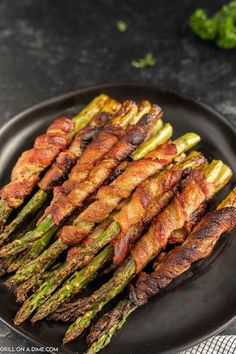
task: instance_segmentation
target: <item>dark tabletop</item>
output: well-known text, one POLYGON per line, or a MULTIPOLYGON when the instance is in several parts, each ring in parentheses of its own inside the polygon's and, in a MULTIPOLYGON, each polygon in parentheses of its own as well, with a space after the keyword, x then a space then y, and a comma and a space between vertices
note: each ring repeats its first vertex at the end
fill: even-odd
MULTIPOLYGON (((4 123, 20 111, 43 100, 71 90, 102 83, 132 82, 150 84, 188 94, 202 99, 216 108, 236 124, 236 50, 224 51, 219 49, 212 44, 201 41, 192 34, 187 25, 187 18, 196 7, 205 7, 211 13, 227 1, 217 0, 180 0, 150 0, 146 1, 130 0, 66 0, 39 0, 0 0, 0 124, 4 123), (133 59, 139 59, 151 51, 157 60, 154 67, 141 70, 133 68, 130 64, 133 59), (128 29, 124 34, 118 31, 115 24, 119 19, 128 23, 128 29)), ((0 323, 0 346, 10 346, 31 345, 0 323)), ((224 333, 236 334, 236 320, 224 333)))

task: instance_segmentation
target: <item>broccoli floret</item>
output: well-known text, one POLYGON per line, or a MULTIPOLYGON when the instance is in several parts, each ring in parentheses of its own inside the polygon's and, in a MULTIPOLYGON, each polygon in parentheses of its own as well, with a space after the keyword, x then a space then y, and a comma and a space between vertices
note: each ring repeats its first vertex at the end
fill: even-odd
POLYGON ((203 9, 197 9, 192 15, 189 20, 190 27, 191 27, 195 34, 199 35, 203 40, 212 40, 216 38, 217 31, 217 27, 216 22, 212 19, 208 19, 206 13, 203 9))
POLYGON ((219 35, 217 41, 217 45, 222 48, 226 49, 235 48, 236 46, 236 27, 232 18, 230 16, 222 21, 221 21, 219 25, 219 35))
POLYGON ((212 17, 208 18, 206 13, 203 9, 199 9, 194 12, 191 16, 189 20, 189 24, 194 33, 198 35, 201 39, 215 41, 218 46, 225 49, 236 48, 236 0, 234 0, 225 5, 212 17))

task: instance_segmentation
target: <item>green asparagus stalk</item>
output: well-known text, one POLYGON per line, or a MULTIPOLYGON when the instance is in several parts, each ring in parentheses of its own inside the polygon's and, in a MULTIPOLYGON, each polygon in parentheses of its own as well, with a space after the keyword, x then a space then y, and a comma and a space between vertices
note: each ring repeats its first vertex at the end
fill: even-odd
POLYGON ((13 210, 12 208, 8 206, 8 203, 4 200, 0 200, 0 232, 1 232, 3 228, 6 223, 8 218, 13 210))
MULTIPOLYGON (((25 256, 25 252, 22 253, 15 256, 14 255, 6 259, 3 259, 2 262, 4 266, 5 272, 0 275, 1 276, 7 272, 8 273, 15 271, 17 268, 18 270, 18 265, 20 266, 22 260, 25 256)), ((30 230, 36 226, 36 223, 40 216, 41 216, 43 212, 44 211, 40 209, 37 213, 36 212, 31 220, 24 229, 24 232, 23 230, 17 233, 17 237, 19 238, 26 232, 30 230)))
POLYGON ((134 277, 136 273, 136 264, 131 255, 120 267, 115 273, 113 277, 99 289, 93 295, 94 300, 92 304, 86 308, 86 304, 85 299, 81 299, 81 307, 86 309, 84 314, 78 317, 76 321, 71 325, 69 327, 62 342, 65 344, 77 338, 83 331, 86 328, 90 325, 91 320, 95 317, 98 312, 100 312, 105 305, 120 293, 121 293, 128 284, 134 277))
MULTIPOLYGON (((123 290, 136 274, 136 264, 134 259, 132 255, 121 265, 116 272, 114 276, 90 297, 81 300, 81 306, 78 306, 78 310, 81 310, 82 315, 78 317, 76 321, 69 327, 66 333, 64 338, 63 343, 67 343, 73 340, 79 336, 85 328, 89 326, 90 322, 103 307, 123 290)), ((207 167, 205 171, 207 178, 207 180, 217 187, 218 187, 218 183, 217 178, 221 172, 220 165, 222 168, 222 161, 217 162, 219 163, 213 162, 207 167)), ((225 183, 228 181, 232 174, 231 170, 228 167, 228 173, 226 178, 225 183)), ((148 260, 151 261, 155 255, 148 260)), ((142 237, 142 238, 146 238, 146 234, 142 237)), ((182 219, 183 224, 186 220, 182 219)), ((159 253, 161 250, 161 246, 160 244, 159 253)), ((143 268, 144 266, 147 264, 143 264, 143 268)), ((222 178, 221 181, 222 184, 222 178)))
MULTIPOLYGON (((89 124, 92 119, 101 109, 109 98, 109 97, 103 94, 102 94, 98 96, 83 109, 79 114, 72 118, 75 124, 73 131, 70 134, 70 138, 73 139, 73 138, 78 132, 80 130, 84 127, 89 124)), ((0 204, 0 230, 1 232, 3 227, 6 223, 8 218, 13 210, 13 208, 9 207, 6 201, 1 199, 0 204)))
POLYGON ((15 261, 10 262, 10 264, 7 269, 7 272, 10 273, 15 271, 28 263, 32 260, 38 257, 42 252, 49 244, 54 234, 54 230, 50 230, 44 235, 39 239, 34 242, 28 251, 27 249, 23 256, 19 257, 16 258, 15 261))
MULTIPOLYGON (((70 294, 74 291, 79 291, 88 285, 88 283, 92 281, 96 275, 98 270, 103 266, 105 262, 112 258, 112 247, 107 247, 94 258, 86 267, 79 271, 74 274, 65 284, 63 291, 57 292, 54 296, 54 301, 50 307, 50 312, 53 311, 53 308, 58 301, 64 301, 70 298, 70 294)), ((40 288, 40 295, 32 295, 24 304, 20 310, 17 314, 14 322, 16 325, 27 319, 29 316, 35 309, 37 307, 44 303, 44 302, 48 297, 48 288, 54 286, 54 278, 52 275, 47 281, 44 286, 40 288), (43 294, 46 294, 44 299, 43 294)), ((37 318, 34 319, 37 320, 37 318)))
MULTIPOLYGON (((147 141, 142 144, 137 150, 133 156, 133 160, 137 160, 140 159, 146 155, 151 151, 152 151, 159 145, 156 138, 156 135, 154 135, 154 136, 147 141)), ((173 134, 173 128, 170 123, 165 123, 163 129, 159 130, 159 139, 162 140, 166 140, 170 139, 173 134)))
POLYGON ((118 317, 114 323, 112 323, 107 329, 107 325, 99 334, 99 336, 96 341, 94 341, 88 349, 85 354, 95 354, 97 353, 104 348, 110 343, 112 338, 119 329, 121 329, 124 324, 128 318, 138 307, 138 306, 133 304, 127 300, 124 300, 119 302, 113 311, 120 312, 121 312, 121 316, 118 317))
POLYGON ((27 295, 30 290, 35 290, 39 289, 42 284, 50 279, 55 272, 59 271, 63 264, 59 263, 58 263, 50 269, 50 270, 43 273, 36 274, 34 275, 25 282, 23 283, 18 287, 17 287, 15 291, 17 302, 22 303, 27 300, 27 295))
POLYGON ((18 226, 25 220, 28 215, 36 213, 39 210, 44 207, 45 204, 48 198, 48 193, 41 189, 36 192, 36 193, 27 204, 18 214, 14 220, 8 225, 5 227, 4 231, 0 236, 0 245, 1 245, 7 240, 11 233, 15 231, 18 226))
MULTIPOLYGON (((133 312, 139 307, 127 299, 125 299, 118 303, 116 307, 112 310, 112 314, 116 313, 120 314, 114 320, 114 316, 105 315, 102 320, 104 327, 96 336, 93 340, 91 345, 86 353, 87 354, 94 354, 98 352, 102 349, 109 344, 113 336, 123 325, 131 314, 133 312)), ((229 207, 236 207, 236 186, 218 206, 217 209, 218 210, 229 207)))
MULTIPOLYGON (((59 239, 53 244, 38 257, 27 265, 23 269, 19 269, 17 273, 7 281, 7 286, 13 286, 17 285, 26 280, 35 272, 40 271, 44 271, 59 255, 63 251, 69 247, 66 244, 59 239), (55 253, 55 249, 56 249, 58 253, 55 253)), ((15 253, 15 249, 20 250, 22 244, 25 245, 25 238, 27 242, 32 242, 32 235, 30 234, 27 235, 19 240, 15 240, 13 244, 5 246, 2 250, 2 253, 10 255, 15 253), (20 242, 20 247, 18 246, 20 242)), ((182 148, 178 150, 178 154, 180 154, 187 149, 187 146, 192 147, 193 143, 197 143, 199 141, 199 137, 194 134, 190 134, 189 139, 189 145, 183 145, 181 139, 176 140, 181 147, 182 148)), ((46 220, 49 224, 53 222, 52 221, 49 215, 41 225, 41 229, 45 230, 45 226, 46 220)), ((163 135, 156 134, 156 138, 160 144, 165 141, 163 135)), ((37 232, 40 233, 38 226, 37 232)), ((36 239, 40 238, 38 234, 36 239)), ((169 127, 167 131, 169 135, 169 127)), ((185 136, 183 140, 185 141, 185 136)), ((49 228, 50 231, 50 225, 49 228)))

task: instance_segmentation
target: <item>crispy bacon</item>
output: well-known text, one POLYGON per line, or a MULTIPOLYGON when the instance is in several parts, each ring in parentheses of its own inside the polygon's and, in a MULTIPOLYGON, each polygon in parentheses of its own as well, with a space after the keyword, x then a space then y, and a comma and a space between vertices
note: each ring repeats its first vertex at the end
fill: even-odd
MULTIPOLYGON (((51 205, 49 209, 55 224, 59 224, 62 220, 81 204, 89 194, 93 193, 96 189, 102 185, 110 174, 113 168, 120 164, 119 163, 136 150, 136 149, 143 141, 149 128, 161 115, 161 108, 154 106, 149 114, 143 116, 137 124, 129 127, 125 135, 115 144, 112 147, 102 160, 97 163, 90 172, 88 177, 85 181, 75 184, 73 190, 72 189, 68 195, 61 194, 51 205), (152 114, 154 110, 156 114, 152 114)), ((66 244, 66 227, 62 229, 61 238, 66 244)))
POLYGON ((91 245, 112 222, 113 220, 113 216, 129 201, 127 200, 123 201, 121 201, 114 212, 106 219, 101 223, 96 226, 92 233, 91 233, 86 237, 82 240, 78 246, 71 247, 68 251, 67 256, 67 262, 70 262, 76 255, 80 253, 85 246, 87 246, 91 245))
POLYGON ((26 196, 30 194, 34 187, 39 181, 40 175, 53 161, 60 151, 65 149, 69 144, 71 142, 70 135, 74 128, 74 122, 71 120, 64 117, 58 119, 50 125, 46 133, 36 138, 33 148, 24 152, 18 160, 12 171, 11 182, 2 188, 1 193, 1 198, 7 201, 8 205, 13 208, 16 208, 20 206, 24 200, 26 196))
POLYGON ((104 126, 112 116, 112 114, 107 112, 102 112, 95 117, 90 126, 84 127, 75 137, 69 148, 65 151, 61 152, 52 166, 46 173, 39 183, 39 187, 44 190, 48 192, 52 190, 55 187, 61 184, 66 178, 68 174, 71 169, 75 164, 78 158, 91 140, 95 138, 100 128, 104 126))
POLYGON ((185 222, 189 220, 194 211, 205 201, 213 196, 215 189, 213 184, 207 181, 205 174, 200 168, 191 172, 191 174, 187 177, 184 189, 179 193, 177 193, 172 201, 169 205, 154 221, 145 235, 139 240, 131 251, 133 257, 136 263, 136 268, 137 274, 146 265, 149 259, 150 259, 160 252, 165 247, 172 232, 175 230, 183 228, 185 222))
POLYGON ((158 293, 160 289, 167 287, 173 280, 189 269, 189 268, 193 263, 210 255, 217 241, 218 241, 222 234, 229 232, 236 227, 236 208, 228 207, 223 209, 214 211, 207 214, 195 228, 183 244, 174 248, 173 250, 166 254, 162 262, 158 264, 154 271, 151 275, 141 272, 138 276, 136 282, 130 286, 129 297, 133 303, 139 306, 145 304, 150 297, 158 293))
POLYGON ((186 238, 196 225, 198 224, 202 217, 205 213, 207 205, 207 204, 205 201, 191 216, 190 220, 187 221, 182 229, 180 229, 173 231, 169 239, 168 240, 168 244, 175 244, 179 243, 179 244, 183 243, 186 238))

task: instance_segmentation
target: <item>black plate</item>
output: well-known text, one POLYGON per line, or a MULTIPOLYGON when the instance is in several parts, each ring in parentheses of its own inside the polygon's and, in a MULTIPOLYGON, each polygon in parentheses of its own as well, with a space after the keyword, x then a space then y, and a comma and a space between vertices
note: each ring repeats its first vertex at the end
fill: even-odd
MULTIPOLYGON (((102 352, 113 354, 151 354, 176 352, 184 349, 222 330, 236 316, 236 279, 235 275, 236 257, 236 240, 232 234, 224 237, 218 244, 212 256, 206 260, 194 266, 190 277, 185 275, 164 292, 156 297, 145 306, 134 313, 123 328, 113 339, 111 344, 102 352)), ((35 137, 43 131, 55 117, 65 114, 70 114, 79 110, 100 92, 104 92, 120 100, 131 98, 138 101, 145 98, 157 103, 165 110, 165 121, 169 121, 174 125, 175 137, 192 130, 201 135, 202 141, 197 148, 211 158, 223 159, 236 172, 236 131, 222 115, 206 105, 188 98, 173 93, 160 91, 156 88, 136 85, 108 85, 94 88, 76 91, 42 103, 20 114, 8 122, 0 131, 1 154, 0 158, 1 178, 0 185, 5 184, 8 180, 11 169, 20 153, 31 146, 35 137)), ((28 322, 16 328, 12 325, 12 319, 18 307, 15 302, 13 297, 4 286, 0 284, 0 315, 3 322, 24 336, 32 340, 39 345, 59 347, 59 352, 66 353, 83 352, 85 347, 83 338, 68 346, 62 347, 61 342, 66 326, 45 321, 33 326, 28 322)), ((216 200, 225 196, 235 183, 235 176, 232 181, 219 195, 216 200)))

